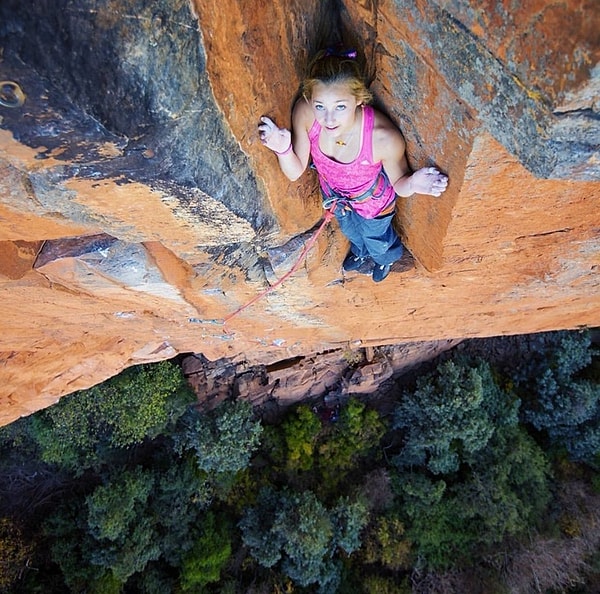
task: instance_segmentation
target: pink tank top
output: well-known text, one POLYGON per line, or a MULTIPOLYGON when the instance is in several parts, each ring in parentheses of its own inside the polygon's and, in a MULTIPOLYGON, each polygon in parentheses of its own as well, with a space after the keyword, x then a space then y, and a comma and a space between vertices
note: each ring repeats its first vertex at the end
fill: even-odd
POLYGON ((372 106, 363 106, 363 118, 362 141, 360 151, 356 159, 349 163, 341 163, 324 154, 319 147, 319 140, 321 129, 320 124, 315 120, 308 133, 313 163, 318 173, 321 188, 326 195, 330 193, 329 188, 333 189, 336 193, 349 199, 362 195, 373 188, 369 196, 350 202, 353 210, 363 217, 369 219, 375 218, 387 209, 393 202, 396 196, 395 192, 384 173, 382 163, 373 163, 372 136, 374 124, 374 111, 372 106))

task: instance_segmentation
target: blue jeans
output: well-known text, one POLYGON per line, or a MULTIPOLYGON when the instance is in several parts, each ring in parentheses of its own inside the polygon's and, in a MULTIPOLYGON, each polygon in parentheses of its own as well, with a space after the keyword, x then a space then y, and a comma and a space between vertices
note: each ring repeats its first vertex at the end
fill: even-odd
POLYGON ((370 256, 375 263, 379 265, 391 264, 401 258, 403 251, 403 246, 392 224, 394 213, 373 219, 366 219, 352 210, 346 210, 342 205, 338 205, 335 211, 335 215, 341 230, 350 241, 352 253, 360 258, 370 256))

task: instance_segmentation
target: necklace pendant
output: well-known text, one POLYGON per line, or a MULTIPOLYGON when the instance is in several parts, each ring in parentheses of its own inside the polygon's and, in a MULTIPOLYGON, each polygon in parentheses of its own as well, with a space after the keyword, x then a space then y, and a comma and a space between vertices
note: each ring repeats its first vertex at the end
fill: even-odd
POLYGON ((336 145, 342 146, 346 146, 346 142, 345 142, 341 140, 337 140, 336 143, 336 145))

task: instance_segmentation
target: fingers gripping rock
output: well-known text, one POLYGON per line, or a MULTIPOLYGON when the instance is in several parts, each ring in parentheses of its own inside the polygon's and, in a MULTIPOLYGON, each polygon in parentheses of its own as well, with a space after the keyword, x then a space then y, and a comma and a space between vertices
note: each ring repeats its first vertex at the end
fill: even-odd
POLYGON ((279 128, 268 116, 262 116, 260 119, 260 124, 258 125, 259 137, 264 146, 278 153, 282 153, 291 146, 291 135, 290 131, 284 128, 279 128))

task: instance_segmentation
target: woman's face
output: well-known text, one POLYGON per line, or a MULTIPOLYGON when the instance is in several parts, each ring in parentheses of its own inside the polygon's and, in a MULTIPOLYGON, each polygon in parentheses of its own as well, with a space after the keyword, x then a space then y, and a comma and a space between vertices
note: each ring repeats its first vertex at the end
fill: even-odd
POLYGON ((337 138, 350 132, 355 122, 357 108, 360 104, 350 90, 348 83, 333 83, 327 84, 319 82, 314 85, 310 102, 315 118, 319 123, 324 131, 333 138, 337 138))

